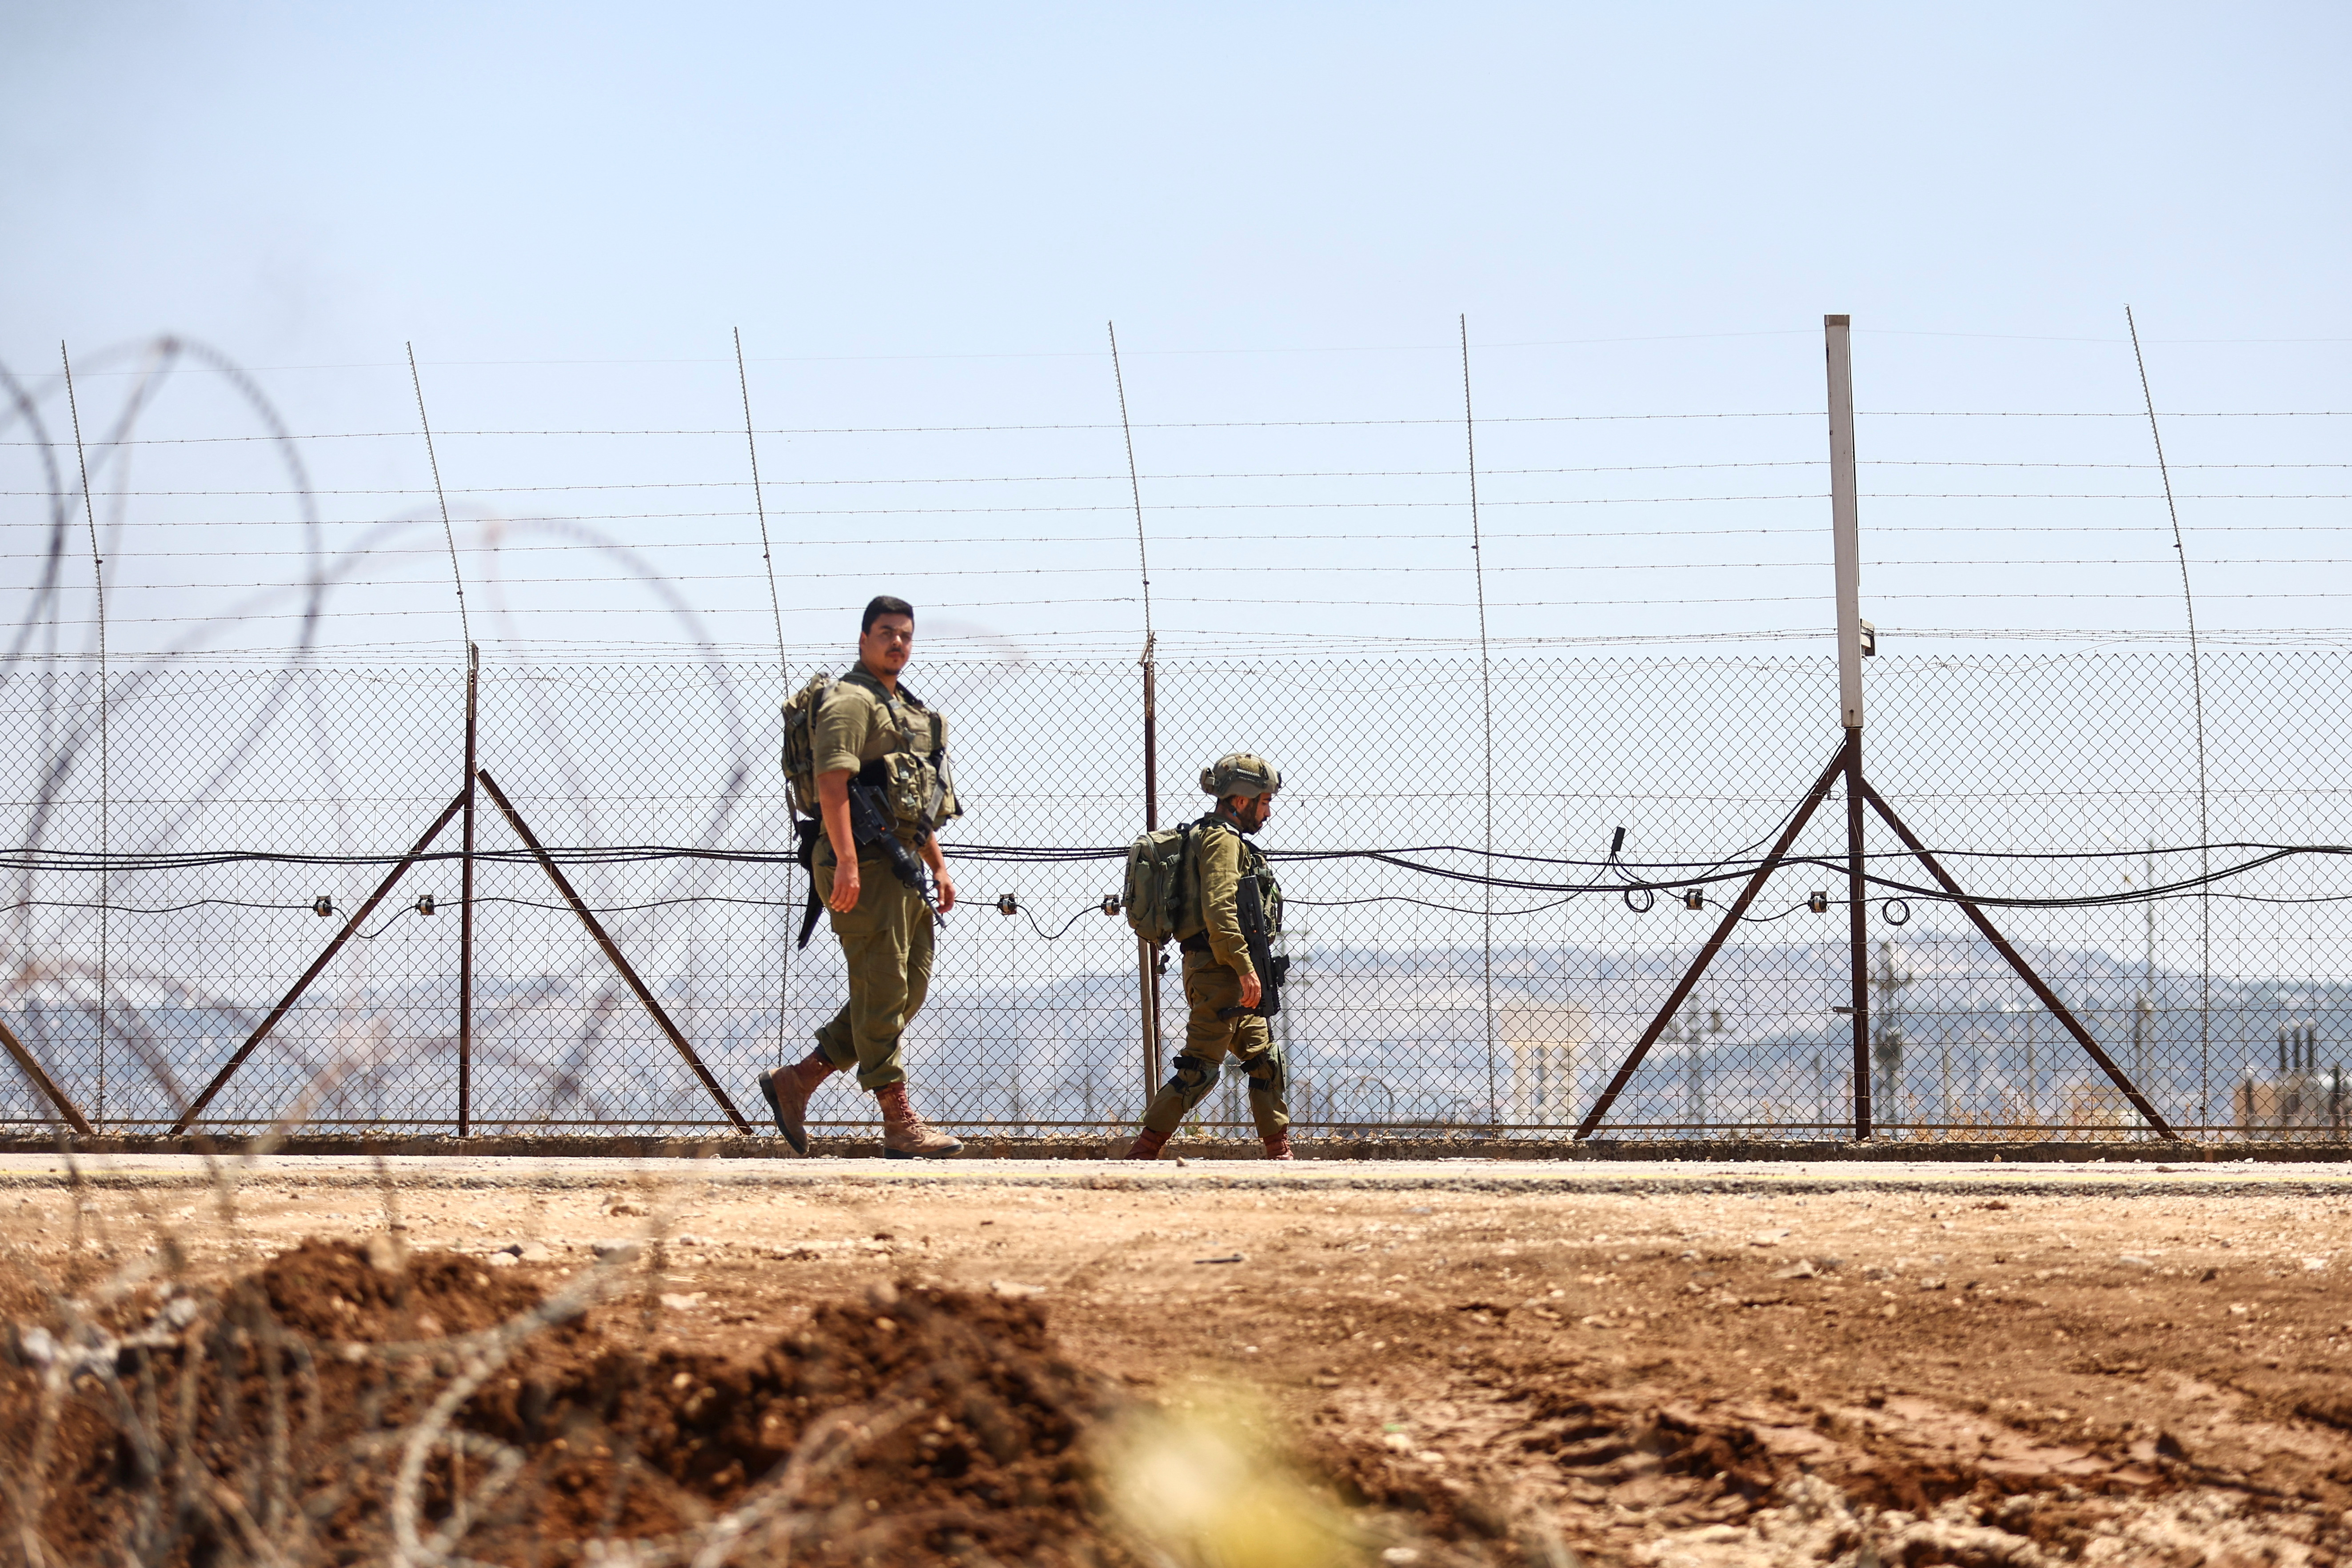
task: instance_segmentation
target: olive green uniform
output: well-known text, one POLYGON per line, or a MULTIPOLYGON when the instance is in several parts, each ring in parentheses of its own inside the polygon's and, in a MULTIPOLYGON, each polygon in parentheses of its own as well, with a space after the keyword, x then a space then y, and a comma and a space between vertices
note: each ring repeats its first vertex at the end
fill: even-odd
MULTIPOLYGON (((927 997, 933 958, 933 917, 919 892, 898 882, 885 851, 877 844, 859 852, 859 903, 848 913, 829 910, 830 923, 844 949, 849 995, 844 1007, 814 1035, 826 1058, 842 1068, 856 1068, 860 1089, 871 1092, 905 1080, 899 1040, 927 997)), ((849 770, 882 790, 901 843, 917 854, 938 825, 961 814, 946 763, 947 721, 901 685, 894 694, 861 667, 840 678, 814 720, 812 740, 817 774, 849 770)), ((828 835, 819 834, 812 868, 820 897, 829 900, 837 862, 828 835)))
POLYGON ((1239 1005, 1243 977, 1255 973, 1237 910, 1236 889, 1243 876, 1257 877, 1270 932, 1280 928, 1280 893, 1263 853, 1221 814, 1203 818, 1192 844, 1186 874, 1193 879, 1187 897, 1189 931, 1179 930, 1184 988, 1190 1009, 1183 1051, 1174 1059, 1175 1076, 1155 1094, 1141 1121, 1146 1131, 1172 1133, 1213 1087, 1220 1063, 1231 1053, 1247 1076, 1250 1110, 1261 1138, 1273 1139, 1289 1126, 1286 1067, 1265 1018, 1246 1014, 1220 1019, 1219 1009, 1239 1005))

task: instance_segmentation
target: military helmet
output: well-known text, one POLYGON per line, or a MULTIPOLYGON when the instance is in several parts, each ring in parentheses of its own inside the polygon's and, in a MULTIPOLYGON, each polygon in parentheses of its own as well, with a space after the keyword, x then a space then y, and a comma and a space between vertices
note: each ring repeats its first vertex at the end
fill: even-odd
POLYGON ((1229 753, 1201 773, 1201 785, 1203 792, 1221 799, 1230 795, 1251 798, 1276 794, 1281 786, 1280 773, 1268 761, 1254 753, 1229 753))

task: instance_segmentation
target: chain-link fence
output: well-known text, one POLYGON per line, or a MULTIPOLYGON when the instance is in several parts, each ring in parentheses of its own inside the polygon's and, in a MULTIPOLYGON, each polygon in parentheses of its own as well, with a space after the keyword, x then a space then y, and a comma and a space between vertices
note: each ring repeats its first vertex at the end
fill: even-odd
MULTIPOLYGON (((1265 837, 1288 898, 1292 983, 1278 1024, 1302 1130, 1567 1137, 1593 1104, 1839 742, 1832 668, 1821 659, 1459 659, 1159 665, 1162 816, 1198 810, 1193 771, 1230 749, 1271 754, 1288 781, 1265 837)), ((2186 654, 1874 659, 1866 773, 2165 1118, 2184 1131, 2273 1139, 2336 1135, 2352 958, 2341 915, 2352 890, 2342 657, 2233 649, 2204 658, 2202 753, 2186 654)), ((9 976, 0 1018, 96 1128, 153 1132, 174 1123, 461 787, 466 672, 464 668, 257 668, 164 661, 99 677, 87 665, 20 663, 0 675, 10 817, 9 976)), ((757 1070, 799 1055, 844 993, 830 937, 793 951, 803 896, 776 763, 777 668, 712 663, 482 670, 478 757, 723 1089, 758 1122, 757 1070)), ((945 835, 965 902, 942 925, 932 998, 908 1037, 918 1106, 950 1127, 1037 1131, 1128 1125, 1146 1095, 1134 939, 1103 907, 1143 809, 1141 670, 1132 663, 918 664, 908 684, 951 714, 965 816, 945 835)), ((1824 1137, 1851 1127, 1853 1081, 1842 791, 1813 818, 1608 1111, 1603 1134, 1824 1137)), ((1887 1134, 1956 1138, 2124 1134, 2141 1124, 2125 1098, 1881 825, 1871 826, 1868 967, 1874 1121, 1887 1134)), ((480 799, 468 1117, 477 1131, 723 1127, 722 1112, 500 813, 480 799)), ((459 1114, 459 824, 452 820, 219 1089, 198 1125, 453 1130, 459 1114)), ((44 1125, 52 1109, 22 1071, 0 1067, 0 1121, 44 1125)), ((870 1121, 872 1102, 836 1084, 812 1109, 821 1124, 870 1121)), ((1248 1124, 1230 1083, 1202 1108, 1209 1127, 1248 1124)))

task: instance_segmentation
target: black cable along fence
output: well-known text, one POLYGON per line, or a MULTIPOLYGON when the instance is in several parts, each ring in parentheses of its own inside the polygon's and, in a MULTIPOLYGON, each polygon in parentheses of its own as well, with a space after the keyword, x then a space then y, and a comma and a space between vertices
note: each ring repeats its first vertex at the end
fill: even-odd
MULTIPOLYGON (((1828 659, 1552 657, 1495 661, 1493 773, 1484 773, 1475 658, 1159 663, 1162 817, 1193 809, 1192 770, 1229 749, 1269 753, 1289 781, 1266 837, 1289 898, 1293 982, 1279 1022, 1302 1131, 1569 1138, 1828 759, 1839 735, 1828 659)), ((2338 653, 2237 648, 2204 655, 2210 846, 2200 845, 2186 654, 1890 657, 1871 660, 1870 779, 2177 1131, 2231 1139, 2340 1135, 2352 977, 2348 673, 2338 653)), ((150 1133, 173 1126, 460 789, 463 669, 118 662, 105 691, 110 775, 101 854, 94 666, 25 658, 1 671, 12 975, 0 1021, 95 1130, 150 1133)), ((722 1091, 756 1116, 755 1071, 797 1055, 844 993, 830 937, 792 952, 803 893, 776 766, 774 663, 483 668, 479 763, 722 1091)), ((943 924, 930 999, 908 1042, 919 1106, 957 1129, 1040 1132, 1128 1126, 1146 1093, 1133 938, 1102 906, 1141 816, 1141 671, 1110 661, 919 663, 908 681, 951 714, 966 816, 946 837, 964 902, 943 924)), ((727 1116, 505 816, 481 798, 467 1122, 474 1131, 728 1129, 727 1116)), ((1838 1137, 1853 1121, 1843 811, 1811 822, 1601 1123, 1602 1136, 1838 1137)), ((2128 1134, 2142 1125, 2127 1101, 1889 833, 1871 828, 1869 951, 1874 1122, 1884 1136, 1960 1139, 2128 1134)), ((459 1120, 457 826, 431 843, 205 1105, 197 1126, 453 1131, 459 1120)), ((58 1113, 23 1072, 0 1068, 0 1122, 45 1128, 58 1113)), ((824 1125, 865 1123, 872 1102, 835 1085, 814 1107, 824 1125)), ((1211 1131, 1248 1124, 1232 1084, 1202 1107, 1211 1131)))

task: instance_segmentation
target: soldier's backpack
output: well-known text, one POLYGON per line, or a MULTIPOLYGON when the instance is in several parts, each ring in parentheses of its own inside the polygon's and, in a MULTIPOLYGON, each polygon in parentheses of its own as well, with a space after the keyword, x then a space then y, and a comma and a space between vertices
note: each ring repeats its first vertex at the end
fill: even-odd
POLYGON ((1128 854, 1123 905, 1128 922, 1140 938, 1156 947, 1176 938, 1185 918, 1187 899, 1186 864, 1198 823, 1145 832, 1131 842, 1128 854))
POLYGON ((836 680, 832 675, 821 673, 814 677, 786 701, 782 710, 782 765, 788 785, 793 811, 802 816, 814 818, 819 813, 814 755, 814 727, 818 714, 836 680))

